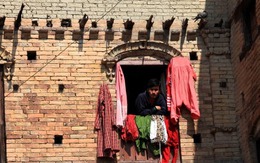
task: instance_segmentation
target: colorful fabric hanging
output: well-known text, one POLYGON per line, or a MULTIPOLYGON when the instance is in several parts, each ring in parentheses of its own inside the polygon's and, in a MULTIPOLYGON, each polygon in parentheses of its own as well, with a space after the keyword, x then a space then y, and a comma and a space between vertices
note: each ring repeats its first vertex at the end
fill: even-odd
POLYGON ((117 137, 118 137, 116 130, 115 123, 115 119, 113 106, 110 92, 107 85, 103 83, 100 87, 99 95, 98 97, 97 110, 94 129, 97 131, 97 157, 104 157, 115 158, 116 151, 117 152, 119 152, 119 141, 117 137))
POLYGON ((167 103, 168 111, 170 111, 170 117, 176 124, 180 116, 180 109, 183 104, 187 107, 186 108, 190 111, 192 119, 199 119, 200 115, 200 112, 198 106, 197 94, 196 93, 194 81, 196 80, 196 75, 194 70, 188 58, 187 58, 179 56, 171 59, 169 65, 168 64, 167 77, 167 103))
POLYGON ((116 125, 120 128, 124 126, 124 122, 127 116, 127 95, 126 91, 125 80, 123 72, 121 67, 119 63, 117 63, 116 66, 116 97, 117 101, 116 116, 116 125))

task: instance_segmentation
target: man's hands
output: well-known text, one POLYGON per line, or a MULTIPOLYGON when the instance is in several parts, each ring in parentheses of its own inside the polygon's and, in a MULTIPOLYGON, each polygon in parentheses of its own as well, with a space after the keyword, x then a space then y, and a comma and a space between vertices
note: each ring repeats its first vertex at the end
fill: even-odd
POLYGON ((155 106, 156 110, 161 110, 161 107, 159 106, 155 106))

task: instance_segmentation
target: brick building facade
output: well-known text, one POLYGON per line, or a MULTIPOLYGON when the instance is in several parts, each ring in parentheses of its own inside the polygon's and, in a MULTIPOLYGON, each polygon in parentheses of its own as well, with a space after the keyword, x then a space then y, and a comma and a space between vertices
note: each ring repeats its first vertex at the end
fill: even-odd
MULTIPOLYGON (((132 92, 134 86, 141 90, 143 82, 154 75, 158 75, 165 70, 170 59, 180 54, 190 59, 198 77, 195 87, 197 92, 201 116, 198 126, 199 140, 193 139, 194 129, 194 124, 187 110, 183 109, 179 124, 180 128, 180 162, 257 162, 259 151, 259 61, 258 48, 259 40, 258 35, 259 25, 259 2, 253 1, 245 5, 245 1, 214 1, 210 0, 162 1, 125 1, 121 0, 111 2, 106 0, 98 1, 90 0, 86 2, 82 0, 40 0, 36 2, 23 1, 25 6, 21 11, 21 3, 10 0, 1 2, 1 15, 5 16, 4 25, 0 30, 0 70, 1 74, 0 91, 1 100, 0 107, 0 122, 1 128, 0 137, 1 149, 0 154, 2 162, 104 162, 96 158, 97 134, 93 131, 99 88, 102 83, 108 84, 114 103, 116 98, 114 67, 117 62, 121 64, 126 76, 127 90, 132 92), (205 9, 208 13, 205 25, 194 22, 193 18, 205 9), (249 25, 244 11, 253 10, 252 3, 256 6, 255 12, 251 12, 250 22, 256 23, 251 25, 249 32, 245 32, 249 25), (89 17, 83 29, 80 29, 79 19, 83 19, 84 13, 89 17), (21 26, 15 27, 19 14, 22 10, 21 26), (147 21, 152 14, 153 16, 151 29, 147 29, 147 21), (114 19, 112 28, 108 29, 107 20, 114 19), (52 22, 52 27, 47 27, 48 20, 52 22), (184 22, 187 17, 188 21, 187 29, 184 22)), ((121 162, 146 160, 146 158, 133 154, 128 155, 123 149, 117 154, 117 159, 121 162)))

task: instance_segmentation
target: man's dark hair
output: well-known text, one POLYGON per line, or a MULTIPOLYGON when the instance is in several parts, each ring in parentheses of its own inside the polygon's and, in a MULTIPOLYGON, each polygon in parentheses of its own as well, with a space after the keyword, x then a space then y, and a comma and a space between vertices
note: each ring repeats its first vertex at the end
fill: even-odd
POLYGON ((151 88, 155 86, 160 86, 160 83, 158 79, 154 78, 153 78, 149 80, 147 84, 147 89, 151 88))

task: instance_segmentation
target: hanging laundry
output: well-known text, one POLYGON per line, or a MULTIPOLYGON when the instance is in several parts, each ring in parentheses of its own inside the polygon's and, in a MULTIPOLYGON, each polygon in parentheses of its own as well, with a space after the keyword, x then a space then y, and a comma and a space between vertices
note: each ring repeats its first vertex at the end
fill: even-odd
POLYGON ((116 66, 116 97, 117 101, 116 116, 116 125, 121 128, 122 127, 124 126, 124 122, 126 118, 127 114, 127 95, 126 91, 125 80, 123 72, 121 67, 119 63, 117 63, 116 66))
POLYGON ((170 111, 170 116, 172 120, 176 123, 177 123, 180 116, 180 109, 183 103, 190 112, 193 119, 199 119, 200 115, 200 112, 198 106, 197 95, 195 89, 194 81, 196 81, 196 75, 190 62, 188 58, 178 56, 171 59, 167 70, 167 103, 168 111, 170 111))
POLYGON ((167 136, 167 132, 164 120, 164 116, 160 115, 151 115, 151 119, 150 132, 150 139, 152 143, 158 142, 162 142, 162 143, 166 144, 168 135, 167 136))
POLYGON ((113 106, 110 92, 109 91, 108 86, 105 84, 101 84, 98 99, 97 110, 94 128, 97 133, 97 157, 104 157, 115 158, 116 151, 117 152, 119 152, 119 141, 117 138, 117 134, 115 124, 115 119, 113 106))
POLYGON ((171 120, 169 116, 165 116, 164 119, 165 124, 167 131, 168 136, 166 145, 162 145, 162 162, 160 163, 169 163, 169 160, 172 159, 172 160, 171 163, 176 163, 178 158, 179 144, 179 136, 178 125, 177 125, 174 123, 172 123, 172 118, 171 120), (173 151, 172 153, 171 155, 171 151, 173 151), (171 157, 172 154, 172 158, 171 157))
POLYGON ((166 144, 168 137, 166 126, 164 120, 164 116, 160 115, 151 115, 151 119, 150 132, 150 137, 151 143, 157 143, 159 144, 159 148, 160 162, 162 161, 162 155, 161 150, 162 152, 161 143, 166 144))
POLYGON ((147 146, 148 148, 154 156, 156 156, 160 154, 160 150, 158 144, 156 143, 151 143, 150 140, 150 131, 151 119, 151 115, 142 116, 138 115, 137 114, 135 119, 139 134, 138 140, 137 138, 135 142, 137 149, 137 151, 140 152, 144 150, 147 150, 147 146))
POLYGON ((130 141, 134 142, 139 136, 139 132, 135 122, 135 115, 127 115, 127 117, 125 121, 125 126, 122 128, 121 133, 122 131, 121 136, 121 137, 125 142, 130 141))
POLYGON ((146 144, 146 143, 149 139, 150 129, 151 117, 150 115, 144 116, 142 116, 136 115, 135 121, 138 129, 139 131, 139 138, 135 141, 136 143, 138 153, 139 151, 140 153, 142 149, 143 150, 147 149, 146 144))

